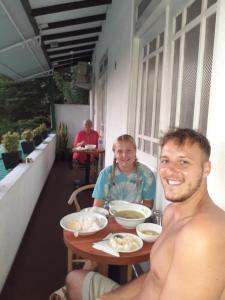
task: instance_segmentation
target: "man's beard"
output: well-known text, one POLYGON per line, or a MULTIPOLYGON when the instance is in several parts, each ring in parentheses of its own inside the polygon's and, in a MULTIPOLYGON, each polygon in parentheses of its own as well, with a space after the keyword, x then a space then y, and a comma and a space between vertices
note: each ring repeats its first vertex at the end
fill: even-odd
POLYGON ((202 172, 201 175, 198 179, 194 187, 192 187, 189 191, 188 189, 187 193, 181 196, 179 197, 181 198, 170 198, 166 196, 166 199, 171 202, 176 203, 184 202, 185 201, 193 196, 200 187, 202 182, 202 172))

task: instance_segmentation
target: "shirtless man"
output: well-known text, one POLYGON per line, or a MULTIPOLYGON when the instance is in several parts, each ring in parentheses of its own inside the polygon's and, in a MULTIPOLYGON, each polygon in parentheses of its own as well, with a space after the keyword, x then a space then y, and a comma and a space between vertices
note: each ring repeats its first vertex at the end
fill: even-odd
POLYGON ((159 171, 166 198, 172 203, 164 210, 163 223, 163 232, 157 240, 151 250, 150 259, 151 270, 138 278, 121 287, 97 273, 78 270, 71 272, 66 278, 68 299, 81 300, 157 300, 225 300, 225 212, 214 204, 207 191, 207 178, 211 167, 209 159, 210 153, 210 145, 205 137, 191 129, 177 129, 166 134, 161 140, 160 166, 159 171))

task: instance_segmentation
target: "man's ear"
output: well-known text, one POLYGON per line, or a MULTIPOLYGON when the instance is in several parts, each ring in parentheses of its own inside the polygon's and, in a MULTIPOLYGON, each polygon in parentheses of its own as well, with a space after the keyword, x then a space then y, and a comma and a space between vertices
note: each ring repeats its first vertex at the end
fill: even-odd
POLYGON ((203 164, 203 177, 206 178, 209 174, 211 170, 211 163, 208 159, 208 161, 205 161, 203 164))

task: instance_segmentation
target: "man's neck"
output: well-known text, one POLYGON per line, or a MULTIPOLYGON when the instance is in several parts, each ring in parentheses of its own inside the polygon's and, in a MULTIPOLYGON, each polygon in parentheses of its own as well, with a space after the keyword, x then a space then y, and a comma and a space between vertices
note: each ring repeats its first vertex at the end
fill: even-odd
POLYGON ((175 218, 179 218, 177 219, 183 218, 194 215, 204 209, 204 207, 208 206, 211 200, 208 193, 206 185, 201 188, 193 195, 188 199, 182 202, 176 203, 173 204, 173 209, 175 218))

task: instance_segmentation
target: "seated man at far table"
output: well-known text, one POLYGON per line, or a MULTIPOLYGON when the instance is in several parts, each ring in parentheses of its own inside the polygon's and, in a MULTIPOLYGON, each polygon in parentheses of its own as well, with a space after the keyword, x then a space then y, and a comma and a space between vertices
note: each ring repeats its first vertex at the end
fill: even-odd
MULTIPOLYGON (((87 158, 87 154, 85 153, 79 152, 75 152, 75 149, 81 147, 85 147, 85 145, 90 144, 96 145, 96 149, 98 146, 98 140, 99 136, 98 132, 92 129, 93 125, 92 121, 89 119, 83 121, 83 129, 79 131, 78 132, 75 137, 73 144, 72 153, 73 151, 73 162, 76 161, 82 164, 86 162, 87 158)), ((98 159, 98 154, 91 154, 91 160, 96 159, 98 159)))
POLYGON ((152 247, 150 255, 151 270, 125 285, 120 286, 114 281, 95 272, 84 270, 74 270, 67 275, 66 282, 66 289, 67 299, 74 300, 168 300, 225 300, 225 294, 225 212, 215 204, 209 195, 207 188, 207 177, 210 173, 211 165, 209 160, 210 152, 210 145, 206 137, 191 129, 177 129, 168 132, 161 140, 161 148, 159 172, 166 199, 172 202, 165 208, 163 219, 163 231, 152 247))

